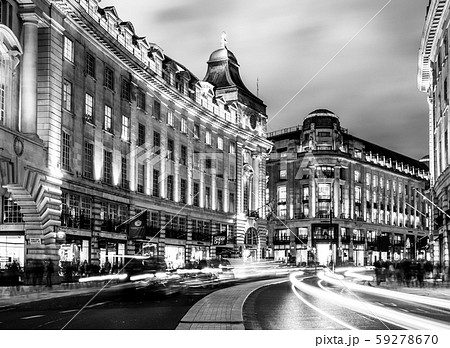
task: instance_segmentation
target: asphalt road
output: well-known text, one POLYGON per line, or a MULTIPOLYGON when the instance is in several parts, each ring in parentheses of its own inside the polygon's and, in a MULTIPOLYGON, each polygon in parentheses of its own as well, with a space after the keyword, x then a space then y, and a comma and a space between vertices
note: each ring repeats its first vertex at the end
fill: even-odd
POLYGON ((102 291, 92 300, 93 294, 62 297, 10 306, 0 308, 0 330, 108 330, 174 330, 181 319, 193 304, 214 289, 191 289, 187 292, 168 296, 148 296, 138 292, 131 295, 120 289, 109 288, 102 291))
POLYGON ((303 280, 307 284, 316 287, 316 293, 322 292, 321 286, 330 291, 341 296, 344 300, 344 306, 334 301, 329 301, 325 298, 304 293, 292 287, 289 281, 284 283, 260 289, 251 294, 244 305, 244 322, 246 330, 342 330, 347 329, 370 330, 400 330, 405 329, 402 315, 413 316, 417 318, 425 318, 433 321, 437 320, 441 322, 450 323, 450 309, 437 308, 401 300, 383 297, 370 294, 349 292, 345 287, 331 286, 313 277, 303 280), (367 307, 367 304, 375 305, 384 309, 394 310, 398 314, 398 321, 386 320, 375 314, 371 315, 350 309, 345 307, 345 299, 351 299, 360 303, 361 308, 367 307))

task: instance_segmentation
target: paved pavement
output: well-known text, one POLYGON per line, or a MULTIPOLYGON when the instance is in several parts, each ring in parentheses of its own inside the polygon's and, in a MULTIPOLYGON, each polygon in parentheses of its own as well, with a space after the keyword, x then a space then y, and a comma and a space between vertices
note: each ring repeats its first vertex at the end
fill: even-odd
POLYGON ((245 330, 242 310, 245 301, 252 292, 262 287, 287 281, 287 279, 272 279, 246 283, 215 291, 197 302, 180 321, 177 330, 245 330))

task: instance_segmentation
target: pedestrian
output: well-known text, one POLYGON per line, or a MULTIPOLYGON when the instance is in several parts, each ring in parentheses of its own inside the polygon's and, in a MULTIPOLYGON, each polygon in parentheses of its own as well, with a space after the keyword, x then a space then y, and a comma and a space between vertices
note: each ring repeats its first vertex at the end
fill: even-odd
POLYGON ((376 260, 374 263, 375 270, 376 282, 377 285, 380 285, 381 281, 382 265, 382 260, 380 259, 381 260, 376 260))
POLYGON ((103 270, 104 272, 104 274, 109 274, 111 270, 111 264, 108 259, 106 259, 103 270))
POLYGON ((54 265, 51 259, 49 259, 46 269, 47 274, 46 275, 46 286, 51 287, 52 287, 52 276, 54 272, 54 265))

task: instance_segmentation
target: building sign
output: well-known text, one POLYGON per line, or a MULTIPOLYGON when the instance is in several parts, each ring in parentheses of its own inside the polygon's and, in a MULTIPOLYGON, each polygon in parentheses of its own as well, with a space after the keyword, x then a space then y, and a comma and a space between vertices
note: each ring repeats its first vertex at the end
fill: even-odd
POLYGON ((41 244, 41 238, 29 238, 29 244, 41 244))
POLYGON ((215 245, 226 245, 227 243, 227 239, 226 234, 219 234, 217 235, 213 235, 212 238, 212 244, 215 245))

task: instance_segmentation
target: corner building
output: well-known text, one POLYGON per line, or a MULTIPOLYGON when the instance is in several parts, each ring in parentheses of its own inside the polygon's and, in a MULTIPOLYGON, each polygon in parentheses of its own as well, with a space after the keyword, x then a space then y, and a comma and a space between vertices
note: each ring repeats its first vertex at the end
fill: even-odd
POLYGON ((450 210, 449 200, 450 188, 450 164, 449 154, 450 146, 448 137, 449 121, 449 64, 448 60, 449 48, 450 1, 442 1, 430 0, 428 3, 419 52, 417 82, 419 90, 426 93, 429 110, 429 149, 431 184, 431 191, 434 208, 433 214, 434 250, 436 262, 443 266, 446 278, 449 274, 450 259, 449 252, 449 238, 450 210))
POLYGON ((267 232, 264 216, 265 196, 265 161, 272 145, 265 137, 267 116, 265 104, 246 88, 240 77, 238 61, 222 38, 222 45, 209 56, 204 80, 197 79, 184 65, 165 55, 161 47, 135 32, 133 23, 121 20, 114 7, 101 8, 95 0, 15 1, 1 1, 1 26, 2 52, 0 146, 2 218, 0 229, 2 264, 16 260, 23 266, 27 261, 52 259, 60 265, 88 262, 102 266, 107 258, 111 262, 120 261, 117 255, 141 253, 163 256, 171 267, 180 267, 191 261, 221 256, 256 258, 264 257, 267 232), (146 218, 145 236, 131 239, 123 223, 144 210, 146 218))
POLYGON ((371 265, 378 259, 398 261, 404 258, 416 259, 432 257, 427 249, 428 235, 428 219, 425 212, 426 203, 422 195, 428 187, 428 169, 425 164, 351 135, 341 125, 337 115, 327 109, 318 109, 307 115, 301 125, 269 133, 267 138, 275 143, 267 164, 267 172, 269 177, 268 195, 272 213, 268 227, 269 233, 268 243, 273 259, 281 260, 295 259, 296 264, 345 265, 371 265))

